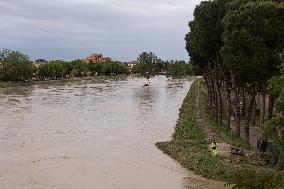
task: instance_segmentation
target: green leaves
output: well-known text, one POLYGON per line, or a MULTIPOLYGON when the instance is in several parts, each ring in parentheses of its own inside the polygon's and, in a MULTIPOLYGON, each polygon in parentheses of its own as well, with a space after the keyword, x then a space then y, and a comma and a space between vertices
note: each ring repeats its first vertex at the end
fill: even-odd
POLYGON ((3 49, 0 53, 0 80, 5 81, 17 81, 28 80, 32 78, 32 64, 27 56, 18 51, 12 51, 7 49, 3 49))
POLYGON ((224 18, 223 22, 224 28, 223 38, 224 44, 221 51, 222 57, 224 61, 240 82, 246 83, 250 83, 253 81, 259 83, 265 83, 274 75, 278 72, 278 67, 279 63, 278 56, 281 47, 283 47, 284 32, 284 11, 283 4, 276 3, 271 1, 253 1, 245 3, 243 2, 234 1, 231 9, 224 18))
POLYGON ((186 63, 183 61, 174 61, 176 62, 169 63, 167 67, 167 76, 180 77, 191 75, 193 75, 193 65, 190 63, 186 63))
POLYGON ((261 189, 278 189, 283 188, 284 173, 282 172, 277 173, 272 171, 259 171, 248 169, 244 169, 235 173, 232 178, 234 185, 235 183, 234 189, 256 189, 254 188, 261 189))
POLYGON ((65 78, 68 74, 69 76, 70 77, 82 77, 97 73, 99 75, 114 75, 127 74, 127 70, 126 65, 119 62, 108 61, 101 63, 92 62, 88 63, 82 60, 78 59, 70 62, 66 62, 58 60, 54 61, 50 61, 49 63, 41 65, 39 68, 39 76, 42 78, 56 79, 65 78))
POLYGON ((152 52, 146 53, 148 52, 144 52, 140 54, 137 59, 140 63, 139 67, 135 69, 138 69, 140 74, 144 76, 147 79, 154 76, 156 73, 157 75, 155 68, 158 59, 156 55, 152 52))
POLYGON ((60 60, 57 60, 44 64, 39 67, 39 69, 38 73, 40 77, 45 78, 60 79, 66 76, 67 72, 68 68, 67 70, 66 62, 60 60))

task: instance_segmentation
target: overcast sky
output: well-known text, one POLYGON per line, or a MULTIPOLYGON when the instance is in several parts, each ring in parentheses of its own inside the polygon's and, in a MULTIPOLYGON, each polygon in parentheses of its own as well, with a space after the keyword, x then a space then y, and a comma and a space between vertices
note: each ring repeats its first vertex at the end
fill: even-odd
POLYGON ((19 50, 26 54, 33 60, 39 58, 43 58, 48 60, 55 59, 59 59, 70 60, 78 58, 82 58, 93 52, 103 53, 105 56, 109 56, 116 60, 125 61, 135 60, 140 52, 147 51, 153 51, 159 58, 166 59, 181 59, 188 60, 184 39, 185 35, 189 30, 187 24, 193 17, 193 10, 200 0, 0 0, 0 48, 7 48, 13 50, 19 50))

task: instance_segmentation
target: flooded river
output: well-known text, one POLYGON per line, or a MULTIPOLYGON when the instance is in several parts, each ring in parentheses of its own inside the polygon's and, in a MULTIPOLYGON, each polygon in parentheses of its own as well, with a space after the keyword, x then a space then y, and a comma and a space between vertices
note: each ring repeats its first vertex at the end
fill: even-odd
MULTIPOLYGON (((187 172, 177 163, 157 149, 154 144, 159 141, 169 140, 174 130, 175 123, 178 117, 178 112, 184 98, 190 87, 192 80, 188 79, 176 80, 168 79, 162 75, 151 79, 151 87, 142 87, 146 82, 144 78, 132 77, 126 78, 71 82, 52 85, 42 84, 31 86, 0 89, 0 189, 7 189, 179 189, 185 187, 185 176, 194 179, 200 179, 187 172)), ((198 181, 195 185, 199 185, 198 181)))

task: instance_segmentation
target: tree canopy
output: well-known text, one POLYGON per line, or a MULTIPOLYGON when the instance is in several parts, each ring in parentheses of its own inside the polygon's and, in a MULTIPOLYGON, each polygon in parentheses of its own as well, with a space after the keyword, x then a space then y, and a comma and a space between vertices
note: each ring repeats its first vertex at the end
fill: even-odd
POLYGON ((222 126, 225 122, 227 130, 234 130, 237 137, 240 137, 241 123, 241 119, 244 119, 245 138, 249 147, 250 129, 255 112, 256 94, 263 95, 264 100, 267 95, 269 99, 267 111, 267 121, 273 117, 273 113, 276 98, 280 105, 281 100, 283 81, 280 69, 281 59, 278 57, 284 46, 284 5, 283 1, 275 0, 213 0, 211 1, 202 1, 195 9, 194 14, 194 18, 189 24, 190 31, 185 36, 187 50, 194 68, 199 70, 204 77, 207 88, 210 108, 217 122, 222 126), (232 119, 236 124, 236 128, 232 127, 232 119), (224 121, 223 113, 226 113, 226 120, 224 121))
POLYGON ((33 75, 32 68, 32 64, 28 56, 25 55, 18 51, 12 51, 7 49, 3 49, 0 53, 0 80, 5 81, 17 81, 28 80, 32 78, 32 73, 33 75))

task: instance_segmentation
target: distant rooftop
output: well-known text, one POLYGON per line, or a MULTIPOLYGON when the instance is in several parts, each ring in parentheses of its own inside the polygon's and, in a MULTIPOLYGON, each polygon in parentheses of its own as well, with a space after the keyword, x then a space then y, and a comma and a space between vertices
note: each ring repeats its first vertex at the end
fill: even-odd
POLYGON ((38 62, 48 62, 44 59, 39 59, 35 60, 36 64, 38 62))

